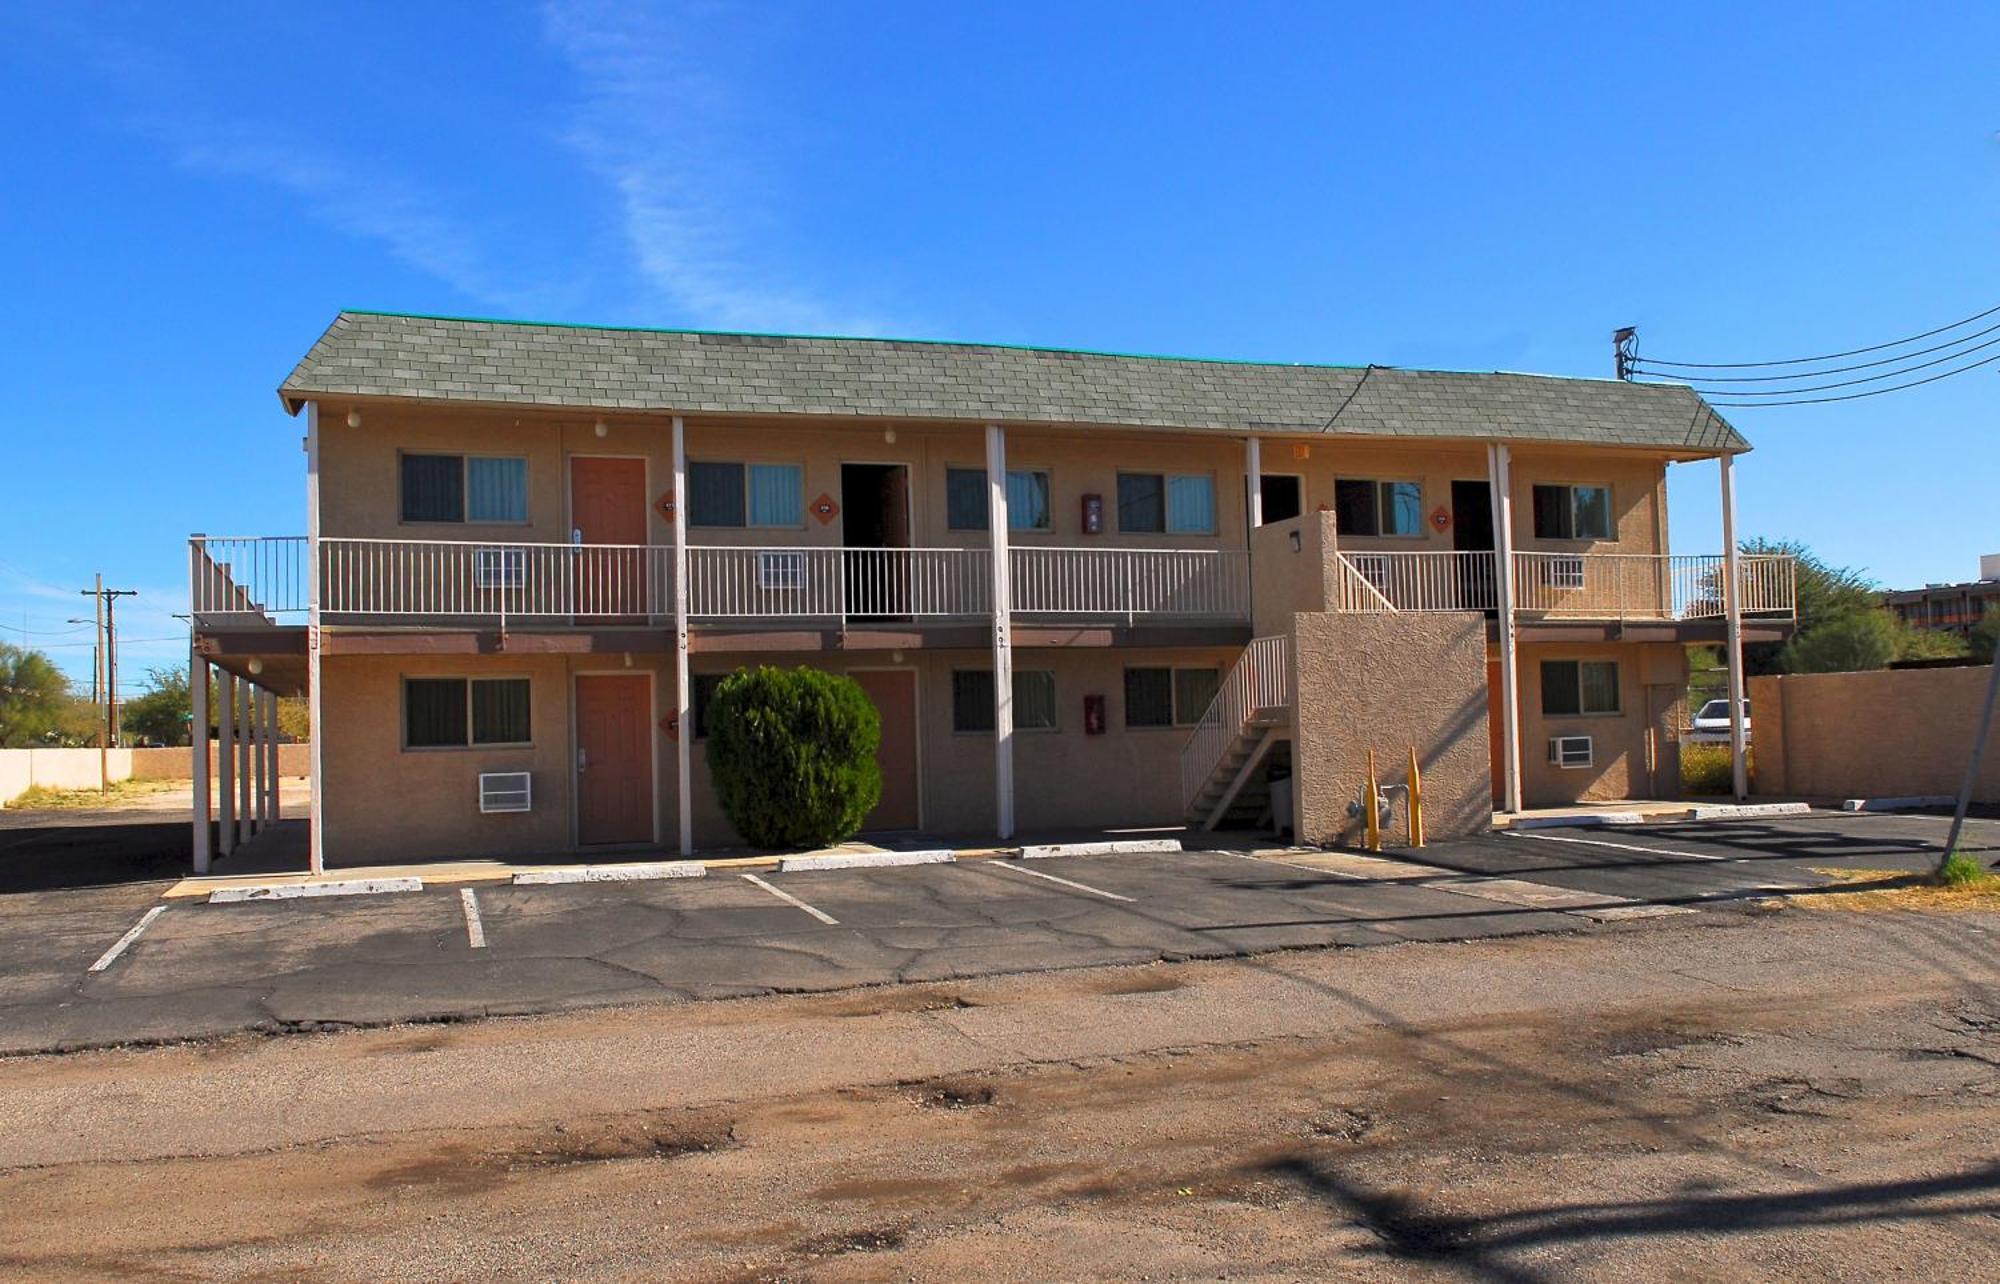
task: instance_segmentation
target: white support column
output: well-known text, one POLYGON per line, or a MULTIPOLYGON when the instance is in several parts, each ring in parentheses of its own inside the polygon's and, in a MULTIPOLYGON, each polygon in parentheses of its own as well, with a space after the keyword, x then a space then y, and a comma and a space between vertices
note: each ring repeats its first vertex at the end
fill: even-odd
POLYGON ((1263 524, 1261 496, 1261 451, 1259 438, 1249 437, 1245 442, 1246 510, 1249 526, 1252 531, 1263 524))
POLYGON ((1010 554, 1004 429, 997 425, 986 426, 993 635, 993 675, 995 710, 995 811, 997 835, 1003 840, 1013 835, 1015 825, 1013 751, 1010 554))
POLYGON ((1735 532, 1735 500, 1733 480, 1733 455, 1725 453, 1719 458, 1725 578, 1724 595, 1726 626, 1733 795, 1740 802, 1748 798, 1747 756, 1747 734, 1744 722, 1745 682, 1743 667, 1740 552, 1735 532))
POLYGON ((306 405, 308 577, 308 688, 309 730, 308 771, 310 792, 308 850, 310 871, 316 874, 324 871, 324 804, 323 749, 325 731, 322 671, 321 614, 322 556, 320 536, 319 435, 319 402, 310 400, 306 405))
POLYGON ((246 679, 232 675, 231 681, 236 684, 235 712, 240 722, 237 743, 239 756, 237 780, 238 789, 237 838, 239 844, 254 836, 253 818, 253 744, 254 714, 252 707, 254 689, 246 679))
POLYGON ((217 729, 218 733, 216 757, 219 810, 217 831, 220 854, 225 857, 232 853, 236 844, 235 791, 234 779, 236 759, 236 721, 234 711, 234 674, 219 670, 216 677, 217 698, 217 729))
POLYGON ((210 674, 207 660, 200 654, 191 623, 189 677, 191 705, 190 732, 193 817, 192 852, 192 869, 195 874, 208 873, 211 861, 211 813, 208 727, 209 723, 208 692, 210 674))
POLYGON ((1521 731, 1519 705, 1519 671, 1515 601, 1515 576, 1510 451, 1506 445, 1488 445, 1489 482, 1492 498, 1496 568, 1496 602, 1502 690, 1503 810, 1513 814, 1522 811, 1521 731))
POLYGON ((672 576, 675 618, 675 671, 677 783, 677 804, 679 851, 684 856, 693 855, 691 760, 694 729, 691 702, 689 651, 689 607, 686 502, 686 464, 684 420, 678 415, 672 420, 673 554, 672 576))
POLYGON ((252 835, 265 829, 267 814, 266 750, 264 724, 263 691, 253 683, 247 690, 246 708, 250 723, 248 741, 250 756, 251 803, 249 814, 252 835))
POLYGON ((278 698, 275 692, 267 689, 263 694, 264 729, 262 739, 265 755, 265 772, 266 792, 264 813, 266 824, 275 824, 280 818, 280 792, 277 713, 278 698))

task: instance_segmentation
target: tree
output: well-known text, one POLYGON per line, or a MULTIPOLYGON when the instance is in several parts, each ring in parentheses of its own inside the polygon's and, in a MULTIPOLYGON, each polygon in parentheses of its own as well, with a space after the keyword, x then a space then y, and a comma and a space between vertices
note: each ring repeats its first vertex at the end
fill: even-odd
POLYGON ((1899 621, 1897 661, 1961 659, 1972 655, 1972 645, 1968 640, 1951 631, 1918 628, 1899 621))
POLYGON ((67 677, 40 652, 25 650, 0 640, 0 748, 28 748, 59 742, 76 725, 73 713, 74 700, 67 677))
POLYGON ((850 678, 802 667, 789 670, 763 667, 739 670, 719 684, 709 705, 707 755, 719 801, 738 833, 752 846, 790 848, 826 845, 851 838, 880 800, 882 781, 877 756, 881 719, 865 692, 850 678))
POLYGON ((1824 620, 1808 631, 1803 631, 1781 651, 1781 668, 1787 673, 1820 673, 1883 669, 1898 656, 1902 633, 1898 622, 1887 610, 1876 608, 1824 620))
POLYGON ((125 702, 121 710, 121 726, 128 736, 142 741, 168 745, 190 744, 191 703, 188 673, 185 666, 148 670, 148 688, 143 694, 125 702))
POLYGON ((1878 607, 1878 587, 1864 572, 1855 568, 1831 566, 1802 542, 1758 539, 1743 542, 1740 549, 1745 556, 1780 555, 1795 558, 1797 615, 1793 643, 1751 643, 1744 646, 1745 673, 1760 674, 1790 671, 1783 658, 1814 629, 1878 607))
POLYGON ((1970 639, 1972 656, 1987 663, 1996 663, 1996 650, 2000 650, 2000 605, 1988 609, 1980 622, 1973 628, 1970 639))

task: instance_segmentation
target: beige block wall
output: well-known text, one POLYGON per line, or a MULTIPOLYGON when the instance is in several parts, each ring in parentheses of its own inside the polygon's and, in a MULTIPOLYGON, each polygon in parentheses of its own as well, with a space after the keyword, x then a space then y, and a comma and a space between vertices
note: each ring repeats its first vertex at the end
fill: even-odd
POLYGON ((70 789, 99 788, 106 777, 113 782, 129 779, 133 773, 133 749, 114 749, 102 754, 95 748, 0 749, 0 804, 10 801, 31 788, 70 789))
MULTIPOLYGON (((187 747, 137 749, 132 751, 132 778, 144 780, 183 780, 192 778, 192 754, 187 747)), ((303 743, 280 743, 279 748, 279 774, 288 777, 304 777, 310 773, 310 745, 303 743)), ((213 780, 218 747, 212 740, 208 746, 209 768, 213 780)))
MULTIPOLYGON (((1753 677, 1748 681, 1753 723, 1754 789, 1758 794, 1815 797, 1952 796, 1960 789, 1991 670, 1983 665, 1959 668, 1753 677)), ((2000 804, 2000 724, 1996 724, 1974 792, 1975 801, 2000 804)))
POLYGON ((1679 730, 1685 724, 1686 652, 1678 643, 1604 643, 1523 643, 1519 649, 1523 803, 1528 807, 1557 806, 1576 802, 1679 797, 1679 730), (1616 715, 1552 716, 1542 713, 1542 661, 1560 659, 1617 661, 1620 665, 1621 711, 1616 715), (1548 762, 1548 739, 1560 735, 1591 735, 1595 760, 1590 768, 1560 768, 1548 762))
POLYGON ((1408 750, 1414 745, 1423 775, 1426 829, 1436 839, 1486 831, 1492 816, 1484 617, 1473 613, 1383 615, 1308 614, 1296 617, 1297 714, 1294 762, 1300 814, 1299 840, 1310 843, 1354 842, 1362 833, 1363 821, 1346 815, 1346 804, 1357 799, 1366 776, 1367 752, 1375 749, 1381 785, 1407 783, 1408 750))
MULTIPOLYGON (((624 671, 623 657, 470 657, 327 657, 323 663, 325 701, 326 843, 330 863, 351 865, 390 859, 553 855, 573 850, 571 680, 581 671, 624 671), (534 743, 528 749, 405 749, 401 747, 401 679, 407 675, 529 676, 534 743), (480 815, 476 803, 476 778, 481 771, 532 770, 536 808, 528 815, 480 815)), ((1122 673, 1126 666, 1206 666, 1227 672, 1237 648, 1177 649, 1017 649, 1016 669, 1053 671, 1059 724, 1054 731, 1020 730, 1015 739, 1016 817, 1020 831, 1181 824, 1180 756, 1189 728, 1125 728, 1122 673), (1087 695, 1106 698, 1106 731, 1093 737, 1082 730, 1087 695)), ((834 672, 900 667, 917 673, 921 810, 924 831, 936 834, 987 834, 993 830, 993 735, 952 731, 951 676, 954 669, 990 669, 989 651, 878 652, 806 656, 695 654, 692 673, 728 673, 740 665, 805 663, 834 672)), ((739 843, 713 794, 704 741, 695 741, 692 758, 695 840, 703 850, 739 843)), ((678 830, 676 744, 661 731, 654 736, 657 839, 672 847, 678 830)), ((654 675, 654 723, 674 707, 670 656, 634 654, 631 667, 654 675)))

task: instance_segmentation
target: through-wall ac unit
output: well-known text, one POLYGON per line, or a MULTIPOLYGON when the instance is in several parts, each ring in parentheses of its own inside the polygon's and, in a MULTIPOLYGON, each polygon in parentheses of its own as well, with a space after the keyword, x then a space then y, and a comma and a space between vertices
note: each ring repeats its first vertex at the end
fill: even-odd
POLYGON ((524 772, 481 773, 478 778, 480 811, 484 814, 528 812, 532 810, 532 796, 531 773, 524 772))
POLYGON ((759 553, 757 563, 758 588, 765 591, 802 589, 805 577, 805 553, 797 551, 768 551, 759 553))
POLYGON ((1588 735, 1553 736, 1549 740, 1549 763, 1561 768, 1587 768, 1592 766, 1594 761, 1593 738, 1588 735))
POLYGON ((1585 586, 1585 564, 1582 556, 1563 556, 1547 558, 1541 561, 1541 578, 1543 586, 1553 589, 1566 590, 1579 590, 1585 586))
POLYGON ((520 588, 525 580, 525 550, 518 548, 501 548, 475 548, 473 558, 474 586, 482 589, 505 588, 520 588))
POLYGON ((1390 580, 1390 559, 1384 554, 1352 553, 1349 559, 1355 570, 1378 592, 1388 596, 1390 580))

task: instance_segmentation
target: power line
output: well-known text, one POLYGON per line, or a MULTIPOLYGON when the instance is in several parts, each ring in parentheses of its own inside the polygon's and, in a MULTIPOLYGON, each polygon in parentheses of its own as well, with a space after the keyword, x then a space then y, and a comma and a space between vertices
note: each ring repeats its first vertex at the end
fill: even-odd
POLYGON ((0 623, 0 629, 6 629, 11 632, 25 636, 46 637, 72 637, 84 631, 82 628, 78 628, 58 631, 54 630, 32 630, 25 627, 0 623))
MULTIPOLYGON (((1895 364, 1916 357, 1944 350, 2000 330, 2000 322, 1981 330, 1950 340, 1945 343, 1891 357, 1846 366, 1779 375, 1747 376, 1702 376, 1704 383, 1739 383, 1772 382, 1812 378, 1895 364)), ((1629 361, 1636 373, 1662 373, 1641 368, 1654 363, 1650 359, 1633 356, 1629 361)), ((1897 372, 1890 372, 1881 377, 1892 377, 1897 372)), ((1965 352, 1977 350, 1969 347, 1965 352)))
POLYGON ((2000 312, 2000 304, 1964 319, 1911 336, 1893 341, 1819 356, 1767 361, 1719 363, 1704 363, 1646 359, 1651 364, 1686 369, 1737 369, 1811 364, 1885 350, 1939 335, 1993 315, 2000 312))
POLYGON ((1925 385, 1992 364, 2000 359, 1999 353, 1961 367, 1907 383, 1834 396, 1776 401, 1711 401, 1711 405, 1722 407, 1744 407, 1819 404, 1865 398, 1925 385))
MULTIPOLYGON (((1822 384, 1767 390, 1725 389, 1696 389, 1703 392, 1714 391, 1720 396, 1749 398, 1786 397, 1801 393, 1823 391, 1856 386, 1899 377, 1948 362, 2000 344, 2000 337, 1928 361, 1856 379, 1822 384)), ((1751 402, 1747 404, 1786 404, 1751 402)))

